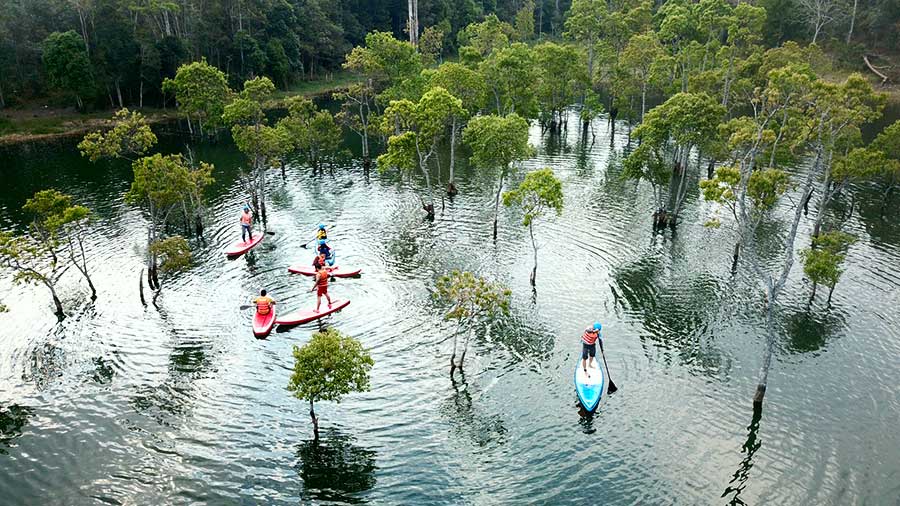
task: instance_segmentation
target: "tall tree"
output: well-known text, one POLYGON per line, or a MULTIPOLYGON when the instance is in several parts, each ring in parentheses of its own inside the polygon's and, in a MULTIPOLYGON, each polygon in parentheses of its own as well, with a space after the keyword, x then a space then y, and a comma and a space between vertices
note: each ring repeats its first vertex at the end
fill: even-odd
POLYGON ((42 48, 44 68, 50 83, 56 88, 66 94, 71 93, 74 97, 78 110, 85 110, 84 98, 90 98, 93 91, 93 79, 91 63, 87 52, 84 47, 82 38, 75 31, 69 31, 64 33, 54 32, 44 40, 42 48))
POLYGON ((541 170, 528 173, 523 181, 514 189, 503 194, 503 202, 505 206, 519 206, 523 213, 523 225, 528 228, 529 234, 533 248, 534 258, 534 263, 530 278, 531 287, 536 287, 537 254, 538 248, 534 236, 534 222, 542 217, 549 211, 554 211, 557 215, 561 214, 563 207, 562 183, 557 179, 549 167, 541 170))
POLYGON ((204 60, 180 66, 174 78, 163 80, 163 91, 174 94, 179 107, 187 116, 189 128, 193 133, 191 118, 197 119, 200 135, 203 135, 204 122, 210 127, 214 128, 221 125, 225 106, 231 94, 225 75, 222 71, 208 63, 204 60))
POLYGON ((283 158, 290 150, 293 144, 288 131, 284 128, 270 126, 264 110, 265 103, 271 99, 275 91, 274 84, 266 77, 258 77, 245 82, 240 95, 225 107, 222 117, 225 123, 231 126, 232 136, 237 147, 250 161, 250 172, 242 171, 242 179, 253 204, 253 209, 260 212, 264 224, 267 220, 266 199, 266 170, 280 164, 283 158))

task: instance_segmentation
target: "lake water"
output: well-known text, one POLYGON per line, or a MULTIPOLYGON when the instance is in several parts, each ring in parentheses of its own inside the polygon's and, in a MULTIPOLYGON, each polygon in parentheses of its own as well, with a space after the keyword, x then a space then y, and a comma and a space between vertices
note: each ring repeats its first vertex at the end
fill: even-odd
MULTIPOLYGON (((244 158, 228 143, 193 145, 195 157, 217 165, 204 243, 193 239, 195 267, 165 281, 154 306, 142 307, 137 292, 146 228, 141 212, 123 203, 131 169, 124 163, 87 163, 76 154, 73 141, 8 148, 0 154, 0 223, 5 230, 24 227, 21 205, 36 190, 52 186, 74 195, 99 217, 88 241, 89 262, 100 297, 92 304, 76 271, 63 275, 60 292, 69 317, 58 324, 44 288, 14 286, 8 273, 0 274, 0 299, 11 311, 0 315, 0 505, 139 504, 900 504, 900 217, 896 197, 883 219, 874 191, 856 190, 856 210, 845 228, 857 236, 830 308, 821 297, 807 308, 809 287, 796 264, 778 312, 778 346, 762 416, 754 421, 751 402, 764 346, 761 294, 744 271, 730 272, 731 234, 702 226, 713 209, 692 189, 677 234, 653 235, 651 188, 621 180, 619 165, 627 137, 624 127, 613 133, 599 120, 596 142, 583 144, 574 131, 562 140, 530 133, 539 155, 512 179, 518 182, 526 170, 550 166, 564 183, 565 211, 535 224, 540 247, 536 295, 528 284, 532 250, 516 211, 502 210, 497 244, 490 239, 495 175, 463 167, 458 175, 459 196, 440 205, 434 222, 425 221, 416 196, 424 190, 421 178, 364 172, 356 161, 318 175, 295 161, 288 164, 284 181, 275 170, 270 175, 269 236, 250 254, 229 262, 221 251, 239 236, 237 219, 244 197, 236 176, 244 158), (262 287, 269 289, 282 311, 313 304, 310 279, 287 274, 288 264, 311 261, 311 251, 303 248, 319 222, 335 224, 331 236, 341 265, 362 267, 361 278, 334 280, 329 292, 353 303, 325 322, 360 340, 375 358, 370 392, 348 395, 342 403, 318 403, 323 439, 315 445, 306 405, 285 390, 292 365, 291 346, 304 344, 318 325, 303 325, 258 341, 250 331, 251 312, 238 310, 262 287), (468 269, 506 284, 514 291, 510 317, 472 341, 463 376, 449 377, 450 331, 430 293, 435 278, 453 269, 468 269), (572 380, 582 328, 602 320, 609 371, 619 389, 589 418, 578 410, 572 380)), ((785 214, 779 213, 764 225, 765 238, 786 233, 785 214)), ((179 151, 187 141, 168 136, 161 149, 179 151)), ((813 216, 803 220, 798 247, 805 247, 813 216)))

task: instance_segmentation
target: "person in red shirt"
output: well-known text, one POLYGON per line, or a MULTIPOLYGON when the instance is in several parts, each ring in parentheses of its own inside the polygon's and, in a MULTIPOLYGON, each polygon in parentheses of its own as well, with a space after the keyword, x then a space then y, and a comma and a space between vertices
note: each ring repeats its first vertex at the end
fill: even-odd
POLYGON ((602 340, 600 336, 600 332, 603 326, 598 322, 595 322, 592 328, 585 329, 582 336, 582 363, 585 373, 590 377, 588 373, 588 359, 590 356, 590 364, 592 367, 596 354, 596 349, 598 341, 602 350, 602 340))
POLYGON ((321 297, 324 295, 328 302, 329 310, 332 306, 332 302, 327 291, 328 285, 328 281, 330 274, 323 264, 318 269, 315 278, 315 283, 311 291, 317 290, 317 302, 315 312, 318 313, 321 301, 321 297))
POLYGON ((240 221, 242 232, 242 241, 246 242, 252 240, 252 216, 251 211, 249 206, 245 205, 242 213, 240 216, 240 221))

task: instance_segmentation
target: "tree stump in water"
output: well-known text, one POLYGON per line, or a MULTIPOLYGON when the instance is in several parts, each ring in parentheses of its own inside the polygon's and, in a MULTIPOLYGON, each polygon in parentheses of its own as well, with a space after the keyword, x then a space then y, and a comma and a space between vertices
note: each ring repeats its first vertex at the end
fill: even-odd
POLYGON ((435 212, 434 205, 431 203, 426 203, 428 204, 423 204, 423 208, 426 212, 427 214, 427 219, 433 220, 435 216, 435 212))
POLYGON ((653 214, 653 225, 654 231, 660 231, 664 229, 668 226, 670 226, 670 217, 668 213, 665 209, 660 208, 656 210, 653 214))
POLYGON ((451 182, 448 182, 447 191, 448 196, 452 197, 456 195, 457 195, 458 191, 453 181, 449 181, 451 182))

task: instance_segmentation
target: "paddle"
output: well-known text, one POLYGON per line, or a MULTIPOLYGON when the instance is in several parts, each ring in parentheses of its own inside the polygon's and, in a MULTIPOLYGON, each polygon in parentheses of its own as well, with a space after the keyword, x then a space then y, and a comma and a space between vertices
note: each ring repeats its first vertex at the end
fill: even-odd
POLYGON ((608 394, 611 394, 617 391, 617 388, 611 378, 605 356, 601 340, 600 345, 601 355, 603 359, 609 381, 609 385, 607 391, 608 394))
MULTIPOLYGON (((314 238, 309 241, 301 246, 302 248, 307 249, 308 245, 312 242, 316 240, 315 236, 314 238)), ((334 227, 334 225, 331 225, 326 227, 326 230, 330 229, 334 227)))

